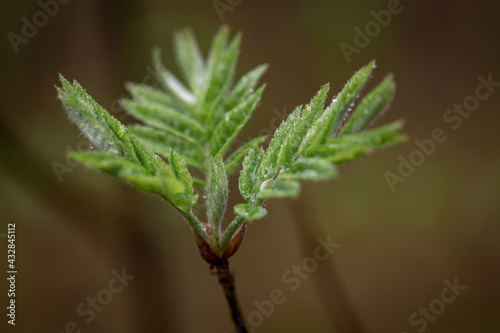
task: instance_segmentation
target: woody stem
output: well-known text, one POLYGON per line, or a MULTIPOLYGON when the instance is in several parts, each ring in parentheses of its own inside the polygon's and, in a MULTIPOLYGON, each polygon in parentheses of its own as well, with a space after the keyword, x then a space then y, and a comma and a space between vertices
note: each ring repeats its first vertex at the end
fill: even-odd
POLYGON ((219 284, 221 285, 223 289, 229 306, 231 311, 231 315, 234 322, 236 326, 238 333, 247 333, 248 331, 246 327, 244 322, 243 313, 239 305, 236 293, 234 278, 234 273, 229 267, 229 262, 226 260, 222 260, 220 264, 212 265, 212 273, 217 276, 219 284))

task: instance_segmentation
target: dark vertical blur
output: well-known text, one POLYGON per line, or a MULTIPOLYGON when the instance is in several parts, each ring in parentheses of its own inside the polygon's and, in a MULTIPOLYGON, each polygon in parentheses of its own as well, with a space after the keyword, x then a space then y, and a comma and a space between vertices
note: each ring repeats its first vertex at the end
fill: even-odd
MULTIPOLYGON (((13 332, 64 332, 73 321, 84 332, 230 332, 232 327, 222 292, 195 249, 188 227, 170 206, 115 180, 66 160, 66 151, 85 148, 85 140, 68 120, 55 96, 59 73, 79 81, 98 102, 119 118, 124 116, 116 101, 125 94, 123 82, 146 80, 152 46, 161 45, 166 65, 178 74, 172 54, 172 32, 187 25, 193 28, 206 55, 212 36, 223 22, 244 35, 238 75, 265 61, 271 65, 263 80, 268 83, 261 105, 240 137, 256 136, 259 131, 273 129, 283 119, 277 115, 291 112, 296 105, 306 103, 322 84, 331 81, 334 96, 354 71, 374 58, 378 65, 369 88, 393 71, 399 88, 393 106, 379 124, 403 117, 410 141, 339 167, 340 178, 325 183, 304 184, 308 195, 299 208, 313 211, 321 235, 341 244, 333 256, 359 317, 369 332, 417 332, 424 324, 410 324, 409 318, 422 307, 438 304, 446 281, 457 280, 468 288, 424 325, 426 332, 500 332, 500 271, 499 240, 500 157, 498 153, 500 96, 498 85, 472 112, 448 123, 444 117, 448 109, 475 94, 479 76, 500 82, 500 4, 496 1, 401 1, 399 12, 346 61, 340 43, 354 44, 356 26, 363 31, 374 15, 395 1, 242 1, 219 16, 212 1, 121 1, 73 0, 61 5, 38 31, 17 46, 17 54, 9 39, 9 32, 21 36, 23 25, 53 0, 34 1, 3 1, 0 6, 0 31, 2 35, 0 83, 0 268, 6 272, 6 223, 17 222, 17 327, 6 325, 7 282, 1 282, 1 326, 13 332), (389 185, 384 174, 389 171, 397 175, 401 157, 407 160, 419 148, 414 140, 428 140, 437 127, 447 136, 404 181, 389 185), (100 310, 93 310, 88 301, 110 290, 110 282, 125 271, 129 279, 100 310)), ((331 327, 312 279, 304 279, 294 292, 281 276, 313 253, 303 253, 287 203, 273 199, 269 204, 270 216, 250 225, 245 243, 233 260, 242 306, 247 314, 258 311, 257 303, 268 300, 274 288, 284 291, 286 298, 256 331, 261 332, 331 332, 331 327)), ((237 176, 231 176, 232 204, 238 203, 237 176)))

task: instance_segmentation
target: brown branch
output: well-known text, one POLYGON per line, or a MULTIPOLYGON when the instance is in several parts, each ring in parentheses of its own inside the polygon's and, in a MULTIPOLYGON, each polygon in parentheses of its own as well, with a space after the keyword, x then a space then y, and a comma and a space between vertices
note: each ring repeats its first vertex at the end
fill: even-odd
POLYGON ((236 293, 235 285, 234 280, 234 272, 230 269, 228 260, 224 260, 219 264, 211 266, 211 270, 212 274, 216 275, 220 284, 223 289, 229 306, 231 310, 232 318, 236 326, 238 333, 247 333, 249 332, 246 327, 244 322, 243 313, 239 305, 236 293))

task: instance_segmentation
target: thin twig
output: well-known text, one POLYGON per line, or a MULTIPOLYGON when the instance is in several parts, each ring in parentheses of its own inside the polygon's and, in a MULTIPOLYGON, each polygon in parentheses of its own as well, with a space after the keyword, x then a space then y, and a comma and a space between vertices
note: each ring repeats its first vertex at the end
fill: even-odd
POLYGON ((223 289, 228 303, 231 310, 231 314, 234 322, 236 326, 238 333, 247 333, 249 332, 246 327, 244 322, 243 313, 239 305, 236 293, 235 285, 234 280, 234 272, 230 269, 228 260, 223 260, 220 264, 212 265, 212 274, 216 275, 220 284, 223 289))
MULTIPOLYGON (((322 302, 328 314, 331 323, 338 333, 364 333, 365 331, 355 311, 347 293, 344 287, 339 274, 332 259, 321 263, 318 267, 317 273, 313 276, 322 302)), ((316 221, 317 220, 311 213, 313 210, 300 200, 288 200, 289 207, 297 232, 302 249, 307 254, 312 253, 317 245, 316 240, 319 228, 316 221)), ((302 196, 304 198, 308 197, 307 194, 302 196)))

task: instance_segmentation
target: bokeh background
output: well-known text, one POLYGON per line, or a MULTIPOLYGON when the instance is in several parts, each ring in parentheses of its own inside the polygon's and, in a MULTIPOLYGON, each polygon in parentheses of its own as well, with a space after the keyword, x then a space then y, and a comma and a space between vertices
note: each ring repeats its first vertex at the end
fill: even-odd
MULTIPOLYGON (((343 42, 353 45, 355 30, 374 20, 369 11, 386 9, 389 1, 241 1, 220 17, 212 1, 106 0, 74 0, 60 6, 58 13, 15 53, 7 33, 21 34, 23 16, 31 19, 41 8, 37 1, 2 1, 0 8, 1 56, 0 98, 0 268, 6 272, 6 223, 17 222, 17 326, 6 326, 7 283, 1 278, 1 326, 13 332, 64 332, 67 322, 75 321, 83 332, 231 332, 233 328, 220 287, 199 256, 188 227, 171 206, 112 178, 66 161, 66 152, 83 146, 84 139, 66 117, 56 96, 57 73, 79 81, 100 104, 128 123, 116 101, 126 95, 123 82, 147 80, 151 47, 161 45, 166 65, 176 73, 171 41, 174 30, 187 26, 192 27, 205 54, 216 30, 224 23, 244 34, 238 76, 262 62, 271 64, 262 81, 268 83, 262 102, 240 138, 244 139, 276 126, 275 115, 291 112, 296 105, 306 103, 323 83, 332 83, 332 94, 338 91, 355 70, 375 58, 378 65, 368 89, 392 71, 399 87, 391 108, 378 124, 402 118, 410 141, 339 167, 340 178, 319 184, 305 184, 299 200, 271 200, 269 216, 250 225, 245 242, 232 261, 241 303, 247 314, 257 309, 252 302, 267 299, 274 288, 285 291, 286 298, 255 332, 334 332, 328 313, 321 300, 327 291, 317 285, 318 269, 292 293, 282 279, 282 274, 311 254, 302 244, 303 235, 328 237, 341 245, 325 265, 335 265, 354 307, 367 332, 415 332, 423 326, 410 326, 409 316, 440 296, 446 279, 468 286, 465 291, 425 328, 427 332, 500 332, 500 233, 499 218, 500 180, 499 129, 500 91, 493 92, 455 131, 442 118, 446 110, 475 92, 479 74, 500 82, 500 3, 496 1, 401 1, 402 11, 347 62, 339 46, 343 42), (448 138, 392 192, 384 177, 385 171, 397 172, 400 155, 406 158, 417 148, 413 140, 430 138, 433 129, 442 128, 448 138), (107 286, 114 268, 136 277, 87 325, 75 308, 107 286), (58 178, 53 165, 66 167, 58 178)), ((240 202, 236 175, 231 180, 231 205, 240 202)))

